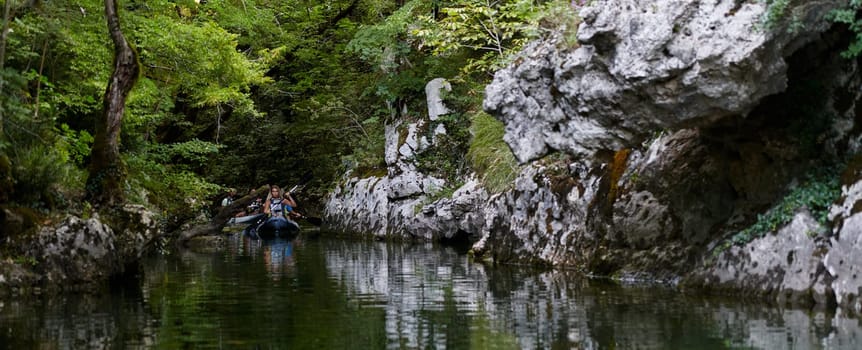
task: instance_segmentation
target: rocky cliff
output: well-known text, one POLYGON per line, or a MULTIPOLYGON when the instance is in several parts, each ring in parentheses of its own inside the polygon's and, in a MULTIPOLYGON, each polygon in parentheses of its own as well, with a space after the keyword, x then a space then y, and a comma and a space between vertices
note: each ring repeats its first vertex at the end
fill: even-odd
POLYGON ((462 237, 471 240, 476 255, 499 262, 526 262, 577 268, 589 274, 667 281, 689 287, 764 295, 789 303, 834 305, 861 311, 858 275, 861 221, 858 211, 862 183, 857 158, 861 136, 858 118, 861 78, 857 61, 839 57, 853 34, 823 19, 840 1, 792 2, 779 20, 766 24, 763 19, 771 6, 764 2, 667 0, 643 1, 598 1, 583 10, 577 48, 554 36, 530 44, 514 64, 498 72, 486 91, 485 109, 506 124, 506 141, 524 166, 511 190, 491 196, 472 180, 449 197, 435 201, 434 188, 445 185, 411 171, 408 150, 422 150, 422 135, 401 137, 395 124, 387 151, 388 176, 347 180, 332 194, 326 214, 339 230, 440 240, 462 237))

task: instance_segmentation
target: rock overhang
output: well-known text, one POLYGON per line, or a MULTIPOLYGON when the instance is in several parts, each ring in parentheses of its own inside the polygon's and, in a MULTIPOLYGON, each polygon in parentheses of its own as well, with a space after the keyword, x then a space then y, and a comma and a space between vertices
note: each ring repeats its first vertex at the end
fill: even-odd
POLYGON ((495 74, 494 81, 486 87, 485 110, 506 124, 506 140, 518 160, 523 163, 557 150, 580 156, 590 157, 604 150, 615 150, 640 144, 656 131, 709 126, 727 116, 745 116, 765 97, 785 90, 787 86, 787 63, 784 59, 831 27, 825 15, 842 3, 834 0, 812 1, 789 5, 785 20, 766 30, 762 19, 769 6, 763 3, 728 0, 708 2, 690 0, 620 1, 599 0, 581 12, 584 21, 577 32, 581 47, 570 50, 559 50, 559 39, 554 36, 532 43, 525 48, 522 59, 495 74), (797 31, 785 30, 791 19, 796 22, 797 31))

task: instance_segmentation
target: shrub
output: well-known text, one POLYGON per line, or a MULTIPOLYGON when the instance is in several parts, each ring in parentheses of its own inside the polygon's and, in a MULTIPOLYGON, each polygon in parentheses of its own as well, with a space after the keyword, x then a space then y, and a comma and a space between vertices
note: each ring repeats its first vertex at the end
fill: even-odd
POLYGON ((130 202, 155 205, 166 217, 168 229, 172 229, 186 220, 194 218, 208 207, 210 198, 222 190, 221 186, 207 182, 200 176, 180 166, 159 161, 162 155, 147 154, 132 154, 125 159, 129 170, 128 184, 130 189, 128 198, 130 202))
POLYGON ((68 190, 81 184, 82 173, 69 165, 67 161, 57 149, 41 145, 36 145, 26 148, 17 150, 10 153, 11 173, 15 191, 12 197, 13 201, 33 208, 52 209, 62 204, 65 199, 60 189, 68 190))

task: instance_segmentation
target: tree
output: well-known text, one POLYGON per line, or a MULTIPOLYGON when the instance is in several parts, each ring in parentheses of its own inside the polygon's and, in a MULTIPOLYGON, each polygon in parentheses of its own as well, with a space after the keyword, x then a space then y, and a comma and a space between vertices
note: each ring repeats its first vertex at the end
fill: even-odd
MULTIPOLYGON (((466 0, 443 3, 443 7, 433 13, 419 16, 411 34, 421 41, 421 46, 431 47, 433 55, 451 55, 466 49, 473 52, 474 56, 467 59, 462 69, 464 73, 481 72, 492 77, 494 71, 506 65, 513 54, 517 52, 530 40, 538 37, 540 29, 540 20, 550 22, 563 22, 568 21, 571 27, 577 27, 575 12, 570 1, 514 0, 466 0)), ((549 28, 556 31, 560 28, 549 28)))
POLYGON ((124 188, 125 172, 119 155, 119 136, 127 97, 139 76, 140 70, 137 54, 126 40, 120 28, 119 17, 117 10, 117 0, 105 0, 105 10, 109 34, 114 45, 114 51, 113 70, 103 100, 103 116, 97 119, 95 138, 92 150, 86 189, 87 193, 87 199, 93 204, 99 206, 112 206, 121 204, 125 201, 124 188))

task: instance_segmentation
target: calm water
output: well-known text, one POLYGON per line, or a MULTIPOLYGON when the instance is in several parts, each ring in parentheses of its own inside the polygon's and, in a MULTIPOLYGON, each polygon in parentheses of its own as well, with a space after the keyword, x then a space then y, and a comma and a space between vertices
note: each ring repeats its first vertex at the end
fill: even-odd
POLYGON ((472 262, 461 252, 428 244, 411 245, 337 240, 321 238, 265 243, 232 237, 223 251, 211 253, 179 252, 147 259, 140 285, 127 286, 102 296, 70 296, 30 301, 0 300, 0 348, 17 349, 138 348, 309 349, 714 349, 737 348, 782 349, 862 349, 862 329, 857 319, 834 314, 771 308, 756 304, 690 296, 662 287, 626 286, 600 281, 590 281, 565 272, 544 272, 508 267, 490 267, 472 262))

